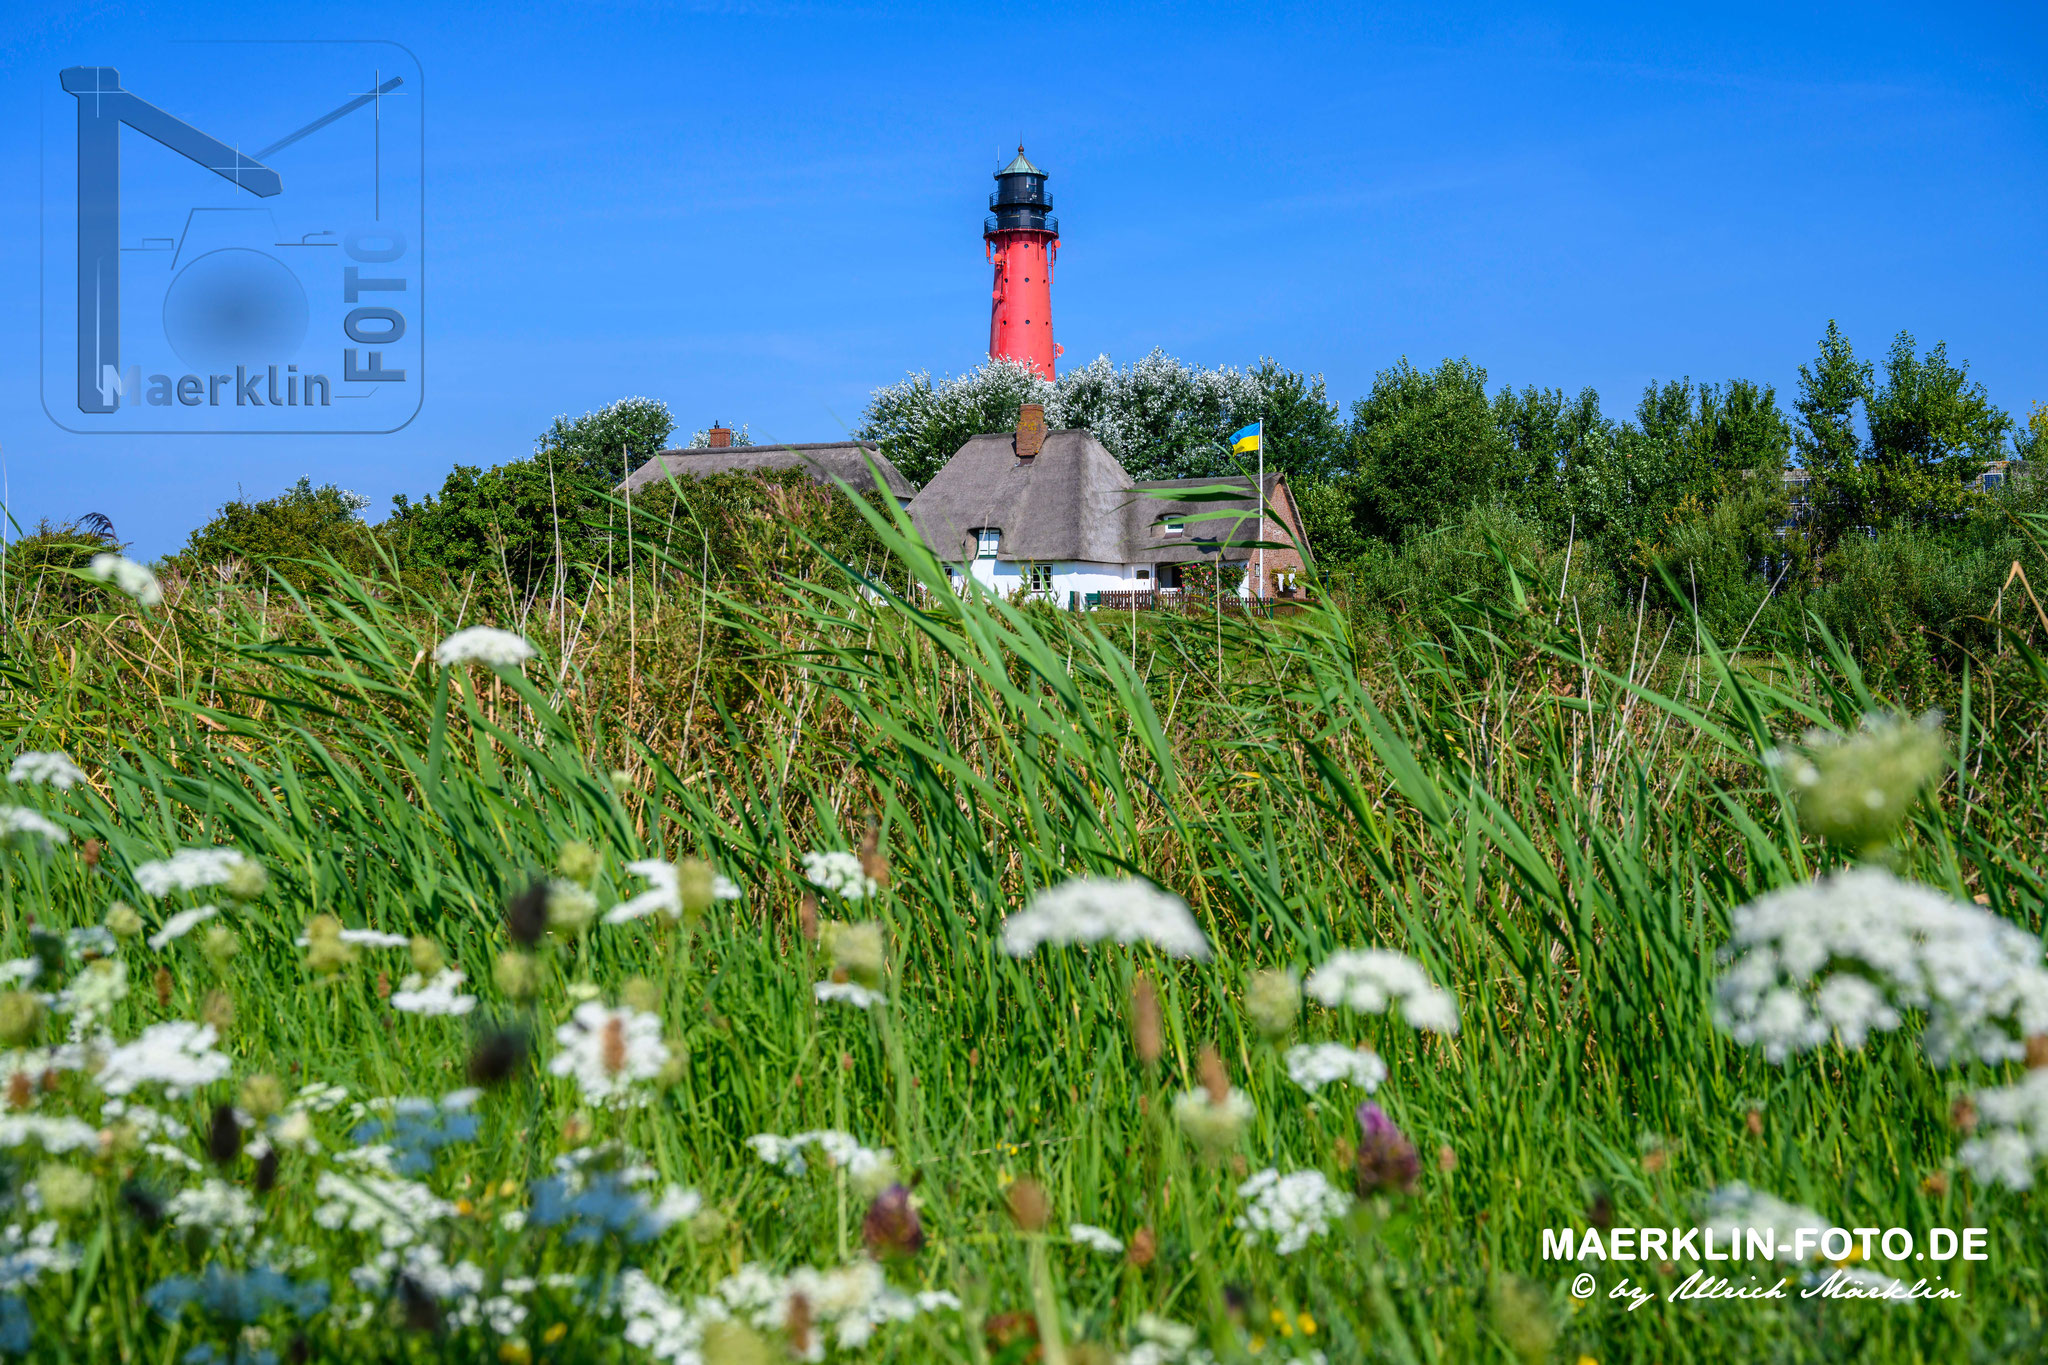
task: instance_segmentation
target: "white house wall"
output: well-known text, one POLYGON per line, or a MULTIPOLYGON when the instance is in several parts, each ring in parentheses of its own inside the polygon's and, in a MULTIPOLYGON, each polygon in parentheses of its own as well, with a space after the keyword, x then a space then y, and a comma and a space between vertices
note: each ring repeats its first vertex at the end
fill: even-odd
MULTIPOLYGON (((1071 562, 1053 562, 1051 600, 1064 607, 1073 599, 1069 595, 1119 591, 1150 591, 1155 585, 1156 566, 1071 562), (1148 571, 1148 577, 1138 578, 1140 567, 1148 571)), ((991 590, 1006 597, 1018 594, 1026 587, 1025 566, 1019 562, 1001 559, 979 558, 967 562, 973 578, 991 590)), ((1248 580, 1237 590, 1242 596, 1248 589, 1248 580)), ((962 565, 955 563, 948 566, 956 575, 962 565)))

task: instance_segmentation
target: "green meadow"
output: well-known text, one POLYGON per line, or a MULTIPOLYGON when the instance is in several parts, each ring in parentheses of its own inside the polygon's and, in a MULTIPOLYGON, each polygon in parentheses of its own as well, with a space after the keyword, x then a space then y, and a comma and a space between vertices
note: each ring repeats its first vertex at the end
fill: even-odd
POLYGON ((1901 696, 1818 624, 1727 640, 1642 596, 1588 627, 1569 587, 1498 562, 1478 589, 1424 613, 1355 615, 1338 595, 1281 620, 1074 614, 952 592, 901 524, 872 515, 880 557, 741 594, 647 534, 627 569, 552 596, 334 566, 227 586, 194 573, 149 605, 62 568, 4 585, 5 755, 67 754, 75 783, 16 770, 0 870, 6 1106, 0 1113, 0 1350, 42 1361, 1162 1362, 1889 1361, 2035 1358, 2043 1349, 2048 1258, 2039 1195, 1959 1154, 2002 1122, 1996 1090, 2024 1082, 2027 1044, 1941 1056, 1927 1001, 1774 1060, 1716 1016, 1737 909, 1861 862, 2041 944, 2046 622, 2007 603, 1992 646, 1901 696), (1642 1260, 1545 1256, 1545 1233, 1708 1227, 1750 1192, 1845 1229, 1982 1230, 1981 1259, 1800 1254, 1724 1263, 1666 1248, 1642 1260), (1081 877, 1186 906, 1202 951, 1118 929, 1014 953, 1016 928, 1081 877), (1916 770, 1846 817, 1825 802, 1870 717, 1938 710, 1916 770), (1345 952, 1395 952, 1422 984, 1395 1004, 1319 999, 1345 952), (1378 1057, 1310 1092, 1291 1074, 1290 1049, 1336 1044, 1378 1057), (532 658, 455 663, 442 643, 478 624, 516 633, 532 658), (1844 1273, 1955 1297, 1802 1295, 1844 1273), (1782 1298, 1674 1298, 1699 1272, 1782 1298))

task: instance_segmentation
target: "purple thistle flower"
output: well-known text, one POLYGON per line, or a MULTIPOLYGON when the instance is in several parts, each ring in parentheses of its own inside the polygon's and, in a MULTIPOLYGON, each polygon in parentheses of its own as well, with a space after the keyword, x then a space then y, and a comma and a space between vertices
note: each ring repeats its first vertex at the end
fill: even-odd
POLYGON ((880 1260, 907 1259, 916 1256, 924 1246, 925 1236, 908 1187, 896 1182, 875 1197, 864 1218, 862 1228, 863 1239, 871 1254, 880 1260))
POLYGON ((1361 1131, 1355 1162, 1355 1184, 1361 1197, 1383 1192, 1413 1193, 1419 1173, 1419 1162, 1416 1147, 1376 1103, 1367 1102, 1360 1105, 1356 1112, 1361 1131))

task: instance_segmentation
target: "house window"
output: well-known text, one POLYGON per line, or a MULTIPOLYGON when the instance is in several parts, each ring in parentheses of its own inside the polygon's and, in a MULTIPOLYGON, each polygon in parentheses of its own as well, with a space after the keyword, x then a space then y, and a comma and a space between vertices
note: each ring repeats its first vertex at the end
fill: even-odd
POLYGON ((1000 528, 980 528, 977 532, 977 558, 992 559, 997 556, 1000 543, 1001 533, 1000 528))
POLYGON ((1177 536, 1184 533, 1184 521, 1180 518, 1167 518, 1162 520, 1162 529, 1164 534, 1170 536, 1177 536))
POLYGON ((1136 571, 1135 577, 1138 581, 1148 581, 1150 577, 1150 570, 1141 568, 1136 571))
POLYGON ((1026 566, 1026 575, 1029 589, 1034 592, 1051 592, 1053 584, 1053 570, 1050 564, 1035 563, 1026 566))

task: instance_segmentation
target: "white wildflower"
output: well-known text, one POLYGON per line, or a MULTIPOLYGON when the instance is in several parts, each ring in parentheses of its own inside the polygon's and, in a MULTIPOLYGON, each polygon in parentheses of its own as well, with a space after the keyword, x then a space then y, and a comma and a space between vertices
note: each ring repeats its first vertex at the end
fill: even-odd
POLYGON ((390 996, 390 1005, 399 1011, 434 1016, 463 1015, 473 1010, 477 1002, 476 997, 458 993, 466 978, 463 973, 450 967, 438 972, 430 981, 417 973, 408 974, 390 996))
POLYGON ((167 859, 143 863, 135 869, 135 878, 139 887, 149 896, 162 897, 174 891, 190 891, 227 883, 237 868, 248 860, 240 851, 229 847, 182 849, 167 859))
POLYGON ((639 1104, 647 1101, 638 1084, 656 1078, 671 1055, 661 1036, 659 1017, 624 1006, 613 1009, 593 1000, 577 1006, 569 1022, 559 1026, 555 1036, 562 1050, 548 1063, 551 1074, 575 1077, 586 1101, 602 1104, 639 1104))
POLYGON ((1401 1016, 1411 1027, 1447 1034, 1458 1032, 1457 1004, 1450 993, 1431 982, 1423 968, 1410 957, 1384 949, 1340 950, 1309 975, 1304 987, 1308 995, 1326 1005, 1367 1013, 1385 1013, 1398 1004, 1401 1016))
POLYGON ((1810 1234, 1806 1242, 1807 1256, 1819 1255, 1821 1238, 1834 1224, 1809 1208, 1790 1204, 1737 1180, 1717 1188, 1705 1196, 1701 1225, 1711 1231, 1718 1243, 1748 1251, 1754 1233, 1759 1247, 1768 1244, 1775 1259, 1790 1261, 1798 1259, 1797 1240, 1802 1229, 1810 1234))
POLYGON ((802 858, 806 878, 815 886, 850 901, 870 898, 877 895, 879 884, 866 873, 857 854, 843 851, 806 852, 802 858))
POLYGON ((1957 1159, 1979 1182, 2023 1190, 2033 1187, 2036 1166, 2048 1153, 2048 1069, 2034 1069, 2015 1085, 1983 1089, 1975 1094, 1980 1126, 1977 1133, 1958 1150, 1957 1159))
POLYGON ((58 1012, 72 1015, 72 1034, 75 1041, 83 1039, 87 1033, 111 1015, 114 1006, 129 994, 127 964, 119 958, 102 958, 94 961, 73 977, 69 986, 57 996, 54 1007, 58 1012))
POLYGON ((1716 1020, 1739 1043, 1759 1047, 1773 1063, 1822 1046, 1833 1036, 1852 1049, 1903 1025, 1908 1010, 1924 1012, 1923 1048, 1937 1066, 1973 1059, 1994 1063, 2022 1057, 2026 1035, 2048 1032, 2048 977, 2041 940, 1981 907, 1957 901, 1930 888, 1900 880, 1884 869, 1864 866, 1811 883, 1775 891, 1733 911, 1729 964, 1716 984, 1716 1020))
POLYGON ((1110 941, 1122 943, 1150 942, 1171 956, 1207 960, 1211 948, 1185 902, 1143 880, 1082 877, 1037 893, 1023 911, 1006 919, 1001 930, 1005 949, 1014 956, 1027 957, 1042 944, 1069 945, 1110 941))
POLYGON ((1348 1082, 1370 1094, 1387 1078, 1388 1070, 1383 1060, 1372 1050, 1328 1043, 1298 1045, 1288 1049, 1283 1058, 1290 1078, 1306 1092, 1313 1095, 1326 1085, 1348 1082))
POLYGON ((46 1117, 32 1114, 0 1114, 0 1149, 12 1149, 33 1145, 52 1155, 95 1148, 99 1139, 99 1130, 79 1119, 67 1116, 46 1117))
POLYGON ((69 834, 38 812, 27 808, 11 806, 0 806, 0 837, 19 836, 32 836, 48 843, 61 844, 68 843, 69 834))
POLYGON ((25 783, 48 786, 60 791, 67 791, 86 780, 86 774, 62 752, 41 752, 31 751, 19 754, 11 763, 8 773, 8 782, 16 784, 25 783))
POLYGON ((98 581, 111 583, 115 588, 145 607, 154 607, 162 601, 162 588, 154 574, 145 566, 114 553, 102 553, 94 556, 89 565, 89 572, 98 581))
POLYGON ((454 1206, 434 1195, 424 1184, 375 1175, 343 1175, 324 1171, 316 1181, 315 1194, 322 1202, 312 1213, 318 1225, 333 1230, 345 1229, 358 1232, 375 1232, 386 1248, 403 1246, 420 1238, 430 1224, 454 1214, 454 1206))
POLYGON ((33 957, 22 958, 0 961, 0 985, 23 985, 34 981, 41 974, 42 964, 40 959, 33 957))
POLYGON ((261 1218, 261 1212, 252 1196, 242 1188, 217 1178, 209 1178, 199 1185, 179 1191, 167 1202, 166 1211, 172 1223, 180 1228, 203 1230, 216 1237, 227 1236, 238 1240, 253 1232, 261 1218))
POLYGON ((227 1076, 233 1070, 230 1058, 212 1048, 218 1036, 213 1026, 178 1020, 149 1026, 135 1041, 110 1052, 96 1076, 100 1086, 108 1095, 125 1095, 142 1085, 161 1084, 172 1099, 227 1076))
POLYGON ((1107 1256, 1121 1255, 1125 1248, 1123 1242, 1102 1228, 1083 1223, 1071 1223, 1066 1231, 1071 1242, 1107 1256))
POLYGON ((845 1169, 855 1184, 870 1184, 894 1168, 891 1149, 869 1149, 850 1134, 839 1130, 814 1130, 786 1137, 769 1134, 754 1135, 746 1140, 748 1146, 767 1164, 781 1167, 787 1174, 800 1175, 808 1169, 803 1153, 805 1147, 816 1147, 832 1167, 845 1169))
POLYGON ((487 626, 472 626, 446 637, 434 650, 434 663, 443 666, 452 666, 479 661, 493 668, 517 667, 534 658, 536 653, 532 645, 517 633, 487 626))
POLYGON ((887 998, 884 993, 870 989, 853 982, 820 981, 814 985, 814 997, 821 1002, 841 1002, 860 1009, 868 1009, 886 1003, 887 998))
POLYGON ((182 937, 199 924, 216 916, 219 912, 217 906, 205 905, 172 914, 164 923, 161 929, 146 940, 147 944, 152 950, 160 952, 172 942, 182 937))
POLYGON ((1247 1240, 1255 1245, 1269 1239, 1279 1255, 1293 1255, 1327 1232, 1332 1222, 1344 1216, 1350 1206, 1350 1196, 1330 1184, 1321 1171, 1310 1169, 1283 1174, 1270 1167, 1255 1174, 1238 1187, 1238 1195, 1249 1203, 1236 1225, 1247 1234, 1247 1240))
MULTIPOLYGON (((649 889, 615 906, 604 914, 603 923, 616 924, 664 912, 673 919, 681 919, 683 912, 677 865, 659 858, 633 861, 626 866, 628 871, 648 881, 649 889)), ((740 888, 730 877, 713 873, 711 892, 714 901, 731 901, 740 899, 740 888)))
MULTIPOLYGON (((370 929, 352 929, 344 928, 336 933, 336 939, 341 943, 364 947, 382 949, 407 947, 412 942, 408 935, 387 933, 370 929)), ((307 947, 311 941, 302 933, 294 939, 296 946, 307 947)))

